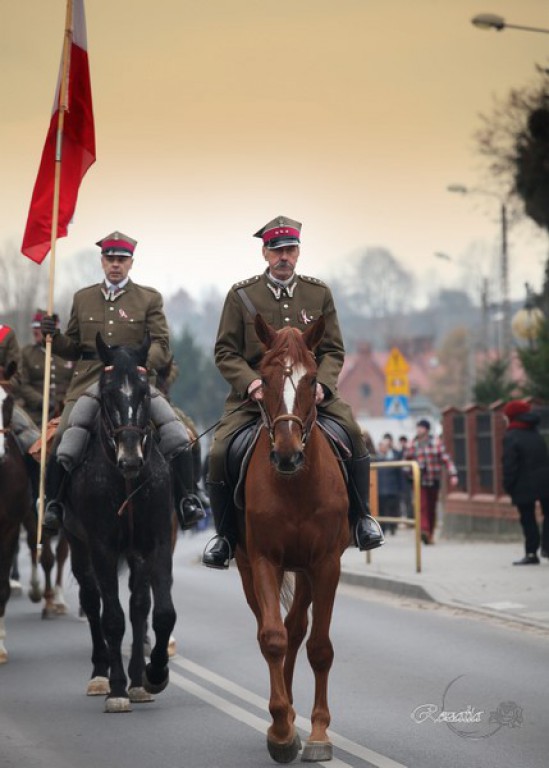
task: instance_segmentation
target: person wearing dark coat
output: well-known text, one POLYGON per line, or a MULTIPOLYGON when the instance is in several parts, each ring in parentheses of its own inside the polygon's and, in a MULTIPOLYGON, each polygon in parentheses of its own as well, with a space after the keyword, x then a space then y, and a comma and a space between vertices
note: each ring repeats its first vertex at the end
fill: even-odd
POLYGON ((529 403, 521 400, 512 400, 504 406, 503 413, 507 420, 507 427, 504 437, 502 463, 504 489, 518 510, 525 539, 525 555, 522 559, 515 561, 514 565, 539 564, 538 551, 541 542, 541 556, 549 558, 549 451, 546 441, 537 429, 540 419, 539 415, 533 412, 529 403), (535 514, 536 501, 539 501, 543 514, 543 520, 541 537, 535 514))

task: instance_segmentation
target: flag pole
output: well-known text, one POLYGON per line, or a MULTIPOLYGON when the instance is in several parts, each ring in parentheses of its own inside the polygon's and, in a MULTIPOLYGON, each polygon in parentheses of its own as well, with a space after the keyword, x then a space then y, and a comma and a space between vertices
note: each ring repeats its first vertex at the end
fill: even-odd
MULTIPOLYGON (((61 78, 59 89, 59 101, 58 120, 55 153, 55 168, 52 213, 50 260, 49 269, 49 284, 47 310, 48 315, 52 315, 54 310, 55 260, 59 210, 62 152, 64 121, 65 113, 68 108, 68 84, 70 65, 70 55, 73 32, 73 0, 67 0, 65 30, 62 59, 61 78)), ((47 334, 45 348, 45 367, 42 412, 39 491, 38 504, 37 543, 38 555, 41 551, 42 526, 44 514, 45 480, 47 440, 47 429, 49 410, 52 352, 52 336, 47 334)))

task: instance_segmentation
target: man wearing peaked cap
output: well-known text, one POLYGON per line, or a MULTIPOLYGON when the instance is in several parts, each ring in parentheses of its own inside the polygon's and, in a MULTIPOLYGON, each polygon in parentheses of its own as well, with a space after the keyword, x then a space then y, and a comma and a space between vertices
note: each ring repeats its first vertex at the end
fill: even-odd
POLYGON ((297 274, 295 270, 300 253, 302 223, 284 216, 276 216, 253 235, 263 241, 262 255, 267 264, 266 272, 233 285, 226 298, 220 321, 215 348, 215 364, 232 389, 226 401, 224 414, 216 430, 209 457, 209 488, 210 502, 218 534, 207 545, 203 555, 203 563, 210 568, 227 568, 237 542, 236 516, 232 491, 225 476, 225 456, 231 436, 241 427, 257 420, 259 413, 258 401, 262 395, 258 367, 264 350, 254 330, 254 316, 259 312, 276 330, 290 325, 304 331, 308 325, 323 314, 326 325, 325 334, 315 353, 318 365, 317 382, 317 403, 319 411, 331 417, 343 427, 350 438, 353 456, 348 462, 350 507, 349 515, 357 546, 363 550, 377 548, 385 542, 379 524, 369 515, 369 459, 360 428, 353 417, 350 407, 338 396, 337 381, 344 359, 344 348, 333 298, 329 287, 318 279, 297 274))
MULTIPOLYGON (((109 346, 137 346, 142 344, 147 333, 152 338, 146 367, 152 372, 165 367, 172 358, 169 342, 168 324, 164 313, 162 296, 157 290, 134 283, 129 277, 137 241, 116 230, 96 243, 101 250, 101 263, 105 276, 103 282, 78 290, 74 296, 70 317, 66 331, 62 334, 57 328, 53 316, 45 315, 40 323, 43 336, 52 335, 52 353, 75 363, 73 378, 66 395, 66 404, 56 436, 56 448, 66 428, 75 402, 93 385, 98 382, 103 366, 96 349, 96 338, 98 331, 109 346)), ((188 527, 203 516, 203 511, 185 505, 187 498, 186 489, 192 488, 192 459, 190 451, 183 450, 171 460, 175 484, 176 505, 182 527, 188 527)), ((58 526, 63 510, 61 499, 66 473, 54 454, 48 464, 46 480, 46 494, 49 500, 44 520, 44 528, 52 534, 58 526)))

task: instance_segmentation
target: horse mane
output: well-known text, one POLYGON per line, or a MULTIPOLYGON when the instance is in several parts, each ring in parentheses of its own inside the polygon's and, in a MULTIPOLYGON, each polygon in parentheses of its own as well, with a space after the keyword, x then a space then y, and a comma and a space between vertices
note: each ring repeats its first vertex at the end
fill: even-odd
POLYGON ((312 354, 303 340, 301 332, 297 329, 292 327, 285 327, 278 331, 274 339, 272 346, 267 351, 262 359, 261 368, 266 368, 282 358, 289 358, 293 364, 302 365, 309 371, 314 359, 312 354))

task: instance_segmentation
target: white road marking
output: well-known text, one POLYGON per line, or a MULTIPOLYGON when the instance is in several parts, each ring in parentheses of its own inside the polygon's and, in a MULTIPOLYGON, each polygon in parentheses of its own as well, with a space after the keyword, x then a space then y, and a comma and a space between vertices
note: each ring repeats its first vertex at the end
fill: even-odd
MULTIPOLYGON (((180 667, 240 699, 266 712, 268 711, 268 701, 243 687, 182 656, 176 655, 170 661, 180 667)), ((330 738, 334 746, 379 768, 406 768, 406 766, 350 740, 338 734, 330 729, 330 738)), ((187 688, 192 693, 252 727, 264 733, 270 722, 252 715, 240 707, 229 702, 181 676, 176 673, 178 679, 184 681, 185 685, 195 686, 209 696, 213 697, 216 703, 187 688), (238 713, 234 715, 232 708, 238 713)), ((298 715, 296 719, 296 725, 306 733, 310 732, 310 721, 306 718, 298 715)), ((335 760, 331 760, 329 766, 342 768, 348 764, 335 760)))

